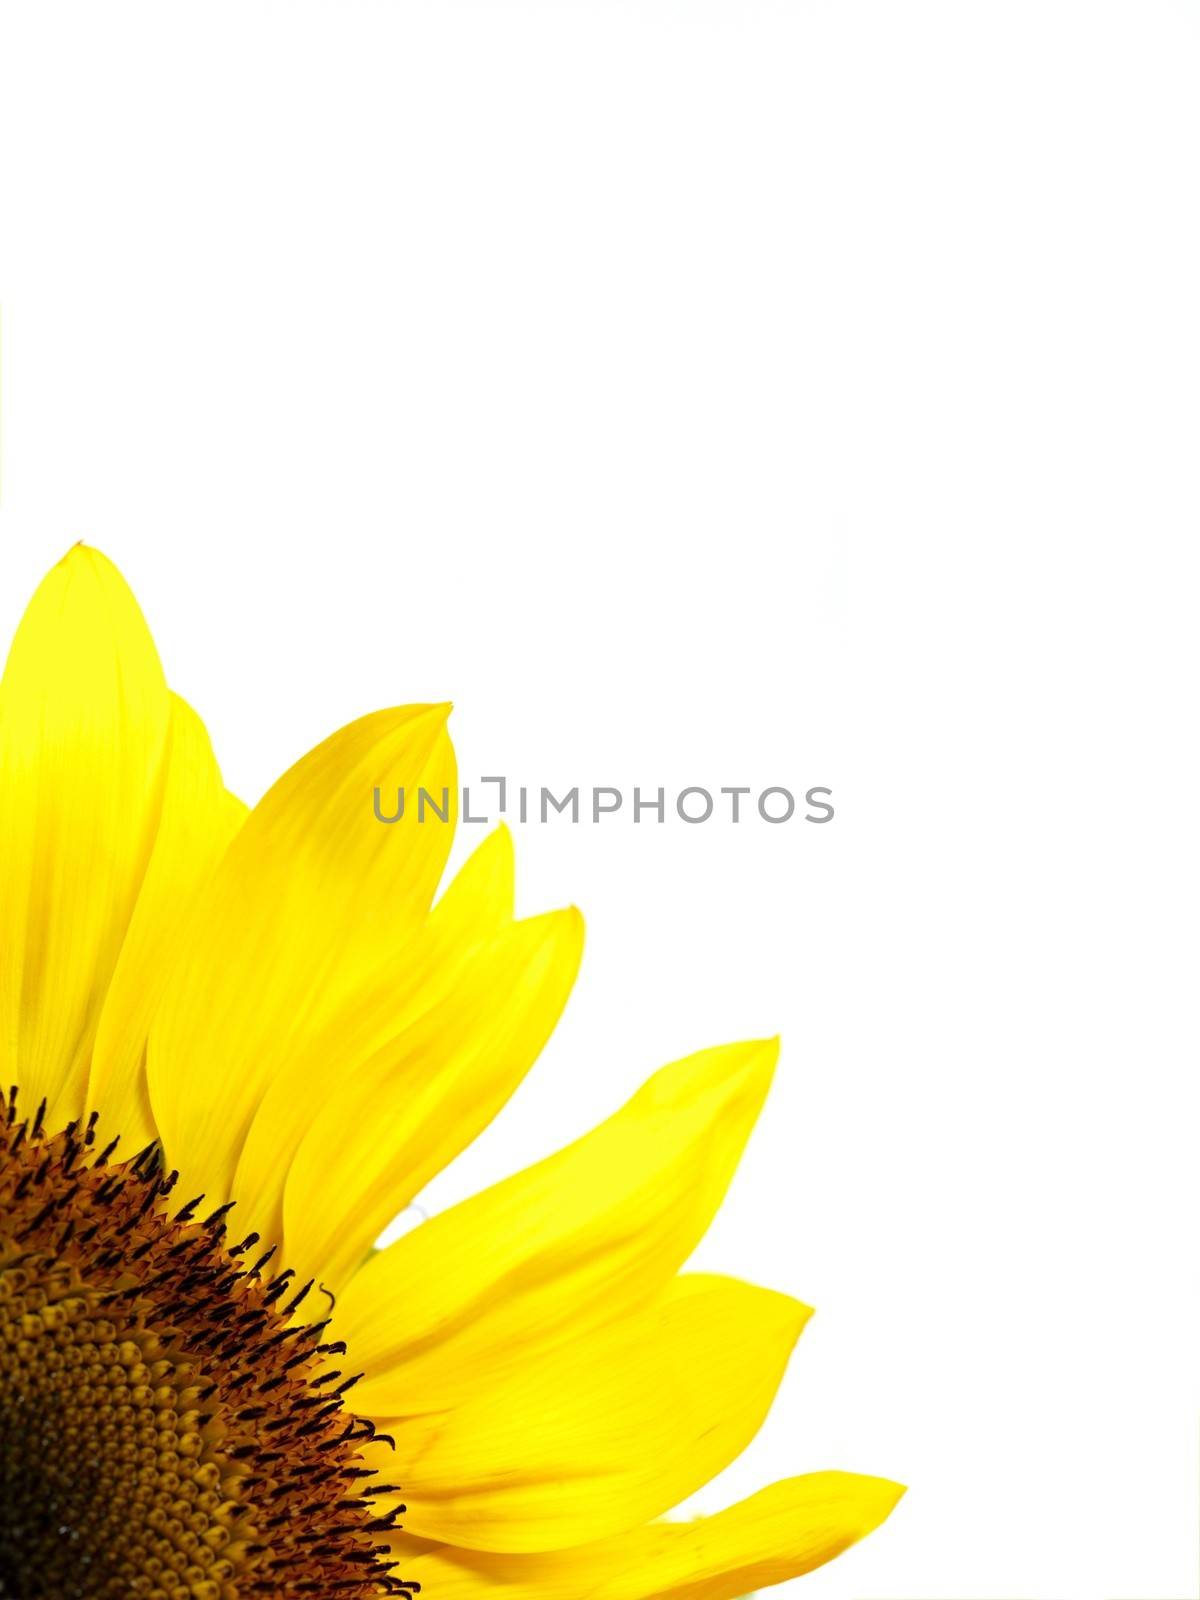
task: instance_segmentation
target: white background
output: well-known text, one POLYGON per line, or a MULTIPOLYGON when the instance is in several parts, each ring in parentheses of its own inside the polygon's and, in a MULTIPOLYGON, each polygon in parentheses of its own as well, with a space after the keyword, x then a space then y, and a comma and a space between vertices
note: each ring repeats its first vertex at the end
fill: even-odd
POLYGON ((830 784, 834 824, 527 826, 516 840, 524 908, 578 901, 590 918, 586 969, 560 1032, 506 1115, 426 1198, 436 1208, 557 1145, 612 1108, 654 1066, 701 1044, 780 1029, 786 1052, 766 1118, 700 1260, 791 1290, 818 1306, 767 1428, 701 1507, 794 1471, 836 1465, 897 1476, 913 1488, 886 1530, 796 1589, 808 1597, 1184 1597, 1197 1595, 1196 972, 1196 454, 1200 362, 1196 7, 1180 4, 681 3, 164 4, 8 5, 0 23, 0 285, 4 312, 0 618, 6 635, 42 571, 81 535, 116 558, 141 596, 174 683, 205 713, 232 785, 251 799, 304 748, 353 715, 396 700, 451 696, 463 774, 504 772, 535 785, 830 784))

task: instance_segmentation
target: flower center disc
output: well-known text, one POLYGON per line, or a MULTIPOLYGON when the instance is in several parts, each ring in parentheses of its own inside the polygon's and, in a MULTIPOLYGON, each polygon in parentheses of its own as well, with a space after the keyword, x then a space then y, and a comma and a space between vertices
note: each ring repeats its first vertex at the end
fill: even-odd
POLYGON ((361 1452, 377 1440, 372 1424, 346 1411, 343 1396, 354 1380, 328 1367, 345 1346, 320 1342, 327 1323, 300 1323, 295 1314, 312 1285, 297 1288, 292 1274, 263 1275, 271 1252, 255 1256, 256 1236, 228 1245, 225 1207, 197 1222, 198 1200, 171 1210, 175 1174, 163 1174, 154 1146, 124 1165, 109 1165, 115 1146, 95 1151, 95 1120, 52 1137, 17 1119, 15 1091, 0 1114, 0 1597, 55 1600, 243 1600, 250 1596, 409 1596, 417 1587, 395 1576, 386 1541, 404 1507, 395 1504, 396 1484, 379 1484, 361 1452))

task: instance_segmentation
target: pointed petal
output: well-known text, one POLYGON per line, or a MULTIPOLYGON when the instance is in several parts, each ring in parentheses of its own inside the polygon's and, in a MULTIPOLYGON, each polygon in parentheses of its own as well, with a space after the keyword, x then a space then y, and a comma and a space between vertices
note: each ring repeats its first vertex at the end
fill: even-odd
POLYGON ((450 846, 453 827, 414 803, 421 788, 454 806, 454 758, 445 729, 445 706, 415 706, 374 713, 335 733, 289 770, 250 813, 205 891, 187 947, 173 967, 149 1040, 147 1065, 152 1105, 170 1163, 181 1168, 181 1185, 215 1203, 226 1200, 247 1129, 270 1081, 305 1039, 320 1029, 368 974, 383 966, 426 914, 450 846), (385 794, 406 790, 405 816, 393 826, 376 817, 371 791, 378 785, 385 794))
POLYGON ((588 1327, 617 1318, 656 1295, 691 1253, 721 1202, 769 1086, 778 1046, 770 1039, 707 1050, 662 1069, 614 1116, 569 1147, 423 1224, 371 1259, 346 1286, 337 1306, 337 1328, 370 1374, 357 1393, 363 1410, 389 1416, 447 1406, 492 1384, 557 1341, 576 1338, 588 1327))
POLYGON ((433 916, 441 920, 456 942, 479 942, 512 921, 514 915, 515 873, 513 844, 510 829, 502 823, 483 839, 447 886, 434 909, 433 916))
POLYGON ((808 1573, 836 1557, 885 1521, 905 1491, 886 1479, 827 1471, 780 1481, 719 1513, 689 1521, 661 1522, 567 1551, 528 1555, 499 1555, 409 1540, 398 1541, 393 1551, 403 1572, 440 1600, 676 1600, 731 1600, 808 1573))
POLYGON ((23 1102, 31 1110, 46 1096, 51 1126, 82 1114, 89 1062, 104 999, 136 900, 157 825, 169 714, 168 695, 157 653, 137 603, 114 566, 96 551, 77 545, 48 575, 35 594, 13 641, 0 694, 0 1082, 20 1084, 23 1102))
POLYGON ((287 1180, 284 1208, 286 1258, 302 1280, 312 1276, 336 1292, 368 1255, 380 1233, 400 1210, 489 1123, 514 1091, 553 1032, 577 974, 582 948, 582 917, 570 909, 516 923, 478 954, 449 995, 432 1011, 386 1044, 369 1062, 347 1076, 316 1117, 300 1145, 287 1180))
POLYGON ((568 1342, 448 1413, 384 1424, 405 1463, 405 1493, 409 1508, 404 1526, 419 1536, 471 1547, 507 1551, 561 1549, 634 1527, 685 1499, 734 1459, 757 1432, 771 1404, 788 1358, 810 1312, 791 1298, 721 1276, 687 1275, 673 1281, 659 1302, 646 1312, 568 1342))

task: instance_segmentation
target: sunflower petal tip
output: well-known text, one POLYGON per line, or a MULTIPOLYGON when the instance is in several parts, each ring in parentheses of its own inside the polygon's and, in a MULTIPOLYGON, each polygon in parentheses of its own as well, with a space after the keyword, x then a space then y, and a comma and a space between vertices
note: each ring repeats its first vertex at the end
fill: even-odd
POLYGON ((65 567, 72 564, 76 564, 81 560, 95 553, 86 545, 82 539, 76 539, 67 549, 55 565, 59 567, 65 567))
POLYGON ((421 719, 434 727, 439 738, 449 738, 448 722, 454 709, 453 702, 446 700, 427 704, 421 712, 421 719))
POLYGON ((89 570, 94 573, 111 575, 124 586, 125 581, 118 567, 103 551, 81 539, 77 539, 64 553, 51 570, 69 572, 73 569, 89 570))
POLYGON ((453 709, 453 703, 449 701, 397 704, 378 714, 400 719, 409 726, 424 723, 432 723, 440 726, 446 723, 453 709))
POLYGON ((865 1522, 864 1532, 869 1532, 886 1520, 907 1492, 908 1486, 886 1478, 870 1476, 855 1477, 855 1486, 865 1522))
POLYGON ((577 970, 581 958, 585 935, 585 920, 579 908, 573 904, 545 914, 550 920, 547 926, 553 926, 557 946, 563 957, 571 960, 577 970))

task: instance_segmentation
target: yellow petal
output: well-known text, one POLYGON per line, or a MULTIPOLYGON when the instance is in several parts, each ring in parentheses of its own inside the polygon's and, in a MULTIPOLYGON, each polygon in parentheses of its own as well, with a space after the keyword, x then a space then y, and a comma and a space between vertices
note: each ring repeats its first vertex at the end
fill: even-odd
POLYGON ((157 653, 137 603, 113 565, 93 550, 77 545, 41 583, 15 636, 0 689, 0 1080, 21 1085, 22 1102, 31 1112, 45 1096, 52 1126, 81 1115, 96 1028, 150 853, 157 823, 169 716, 167 691, 157 653))
POLYGON ((200 889, 207 881, 245 817, 248 808, 225 789, 203 723, 187 703, 172 694, 166 781, 160 820, 150 860, 101 1015, 89 1078, 88 1106, 100 1112, 102 1137, 121 1134, 123 1151, 130 1155, 156 1136, 143 1063, 149 1023, 166 982, 169 961, 184 935, 200 889))
POLYGON ((512 836, 503 822, 482 840, 440 896, 432 914, 442 925, 454 943, 478 943, 511 921, 514 913, 515 875, 512 836))
MULTIPOLYGON (((323 1024, 297 1039, 290 1054, 277 1071, 256 1112, 240 1157, 232 1192, 238 1199, 239 1226, 252 1227, 274 1242, 282 1240, 284 1190, 295 1153, 321 1109, 354 1074, 448 995, 476 952, 511 922, 513 902, 512 841, 503 825, 478 846, 428 916, 406 939, 397 928, 396 954, 343 999, 323 1024)), ((379 1118, 372 1112, 361 1131, 373 1131, 379 1118)))
POLYGON ((806 1574, 836 1557, 885 1521, 905 1491, 887 1479, 825 1471, 781 1481, 715 1515, 688 1521, 658 1523, 568 1551, 527 1555, 500 1555, 401 1539, 392 1550, 404 1575, 422 1584, 422 1592, 442 1600, 676 1600, 728 1600, 806 1574))
POLYGON ((623 1315, 659 1292, 698 1243, 723 1197, 768 1088, 778 1048, 771 1039, 710 1049, 661 1069, 617 1114, 572 1145, 423 1224, 371 1259, 353 1278, 338 1301, 337 1328, 369 1375, 355 1394, 364 1410, 390 1416, 447 1406, 490 1385, 556 1342, 623 1315))
POLYGON ((267 1087, 284 1062, 341 1007, 346 997, 403 945, 428 909, 451 843, 452 826, 415 802, 421 788, 453 807, 456 779, 443 706, 415 706, 374 713, 332 735, 285 774, 248 816, 204 893, 186 948, 174 965, 149 1037, 147 1066, 152 1105, 170 1163, 181 1168, 181 1188, 225 1202, 248 1128, 267 1087), (378 821, 372 796, 377 785, 387 796, 404 787, 405 815, 394 826, 378 821))
POLYGON ((416 1193, 487 1125, 513 1093, 553 1031, 578 971, 584 927, 578 911, 570 910, 515 923, 477 955, 446 998, 347 1076, 313 1121, 298 1150, 287 1180, 284 1208, 285 1256, 302 1280, 311 1276, 335 1291, 366 1258, 379 1234, 416 1193))
POLYGON ((559 1549, 626 1530, 675 1506, 726 1466, 746 1445, 763 1422, 809 1310, 789 1297, 726 1278, 693 1274, 676 1280, 652 1308, 566 1343, 450 1412, 385 1423, 403 1461, 408 1530, 419 1536, 475 1548, 508 1551, 559 1549))

